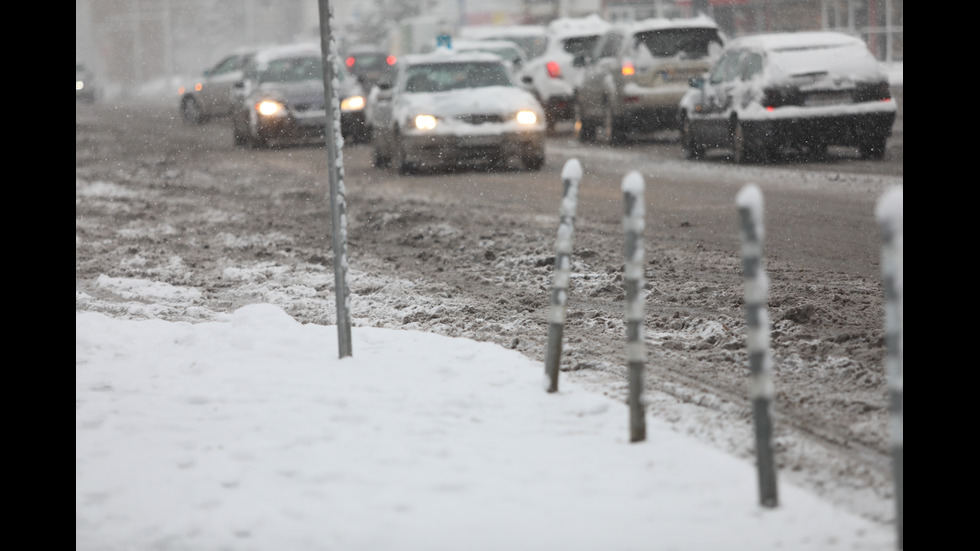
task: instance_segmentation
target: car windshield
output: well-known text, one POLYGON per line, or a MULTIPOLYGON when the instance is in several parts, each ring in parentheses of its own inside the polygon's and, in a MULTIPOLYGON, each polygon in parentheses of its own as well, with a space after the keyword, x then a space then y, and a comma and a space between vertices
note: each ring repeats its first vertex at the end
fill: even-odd
POLYGON ((643 45, 655 57, 673 57, 679 55, 690 58, 699 58, 708 56, 710 44, 714 43, 720 47, 722 42, 716 30, 711 28, 669 28, 642 32, 637 34, 635 40, 635 46, 643 45))
POLYGON ((311 56, 273 59, 269 61, 265 69, 260 76, 260 82, 299 82, 311 80, 322 81, 323 75, 322 58, 311 56))
POLYGON ((513 86, 505 67, 500 62, 468 62, 464 63, 436 63, 415 65, 407 68, 407 74, 405 88, 406 92, 440 92, 458 89, 487 87, 492 86, 513 86))

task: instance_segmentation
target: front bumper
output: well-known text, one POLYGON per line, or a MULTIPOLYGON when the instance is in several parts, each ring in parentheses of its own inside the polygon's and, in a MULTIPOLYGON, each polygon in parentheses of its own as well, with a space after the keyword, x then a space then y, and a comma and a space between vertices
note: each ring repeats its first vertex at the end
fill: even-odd
MULTIPOLYGON (((318 114, 308 114, 301 116, 292 115, 274 118, 258 118, 256 132, 261 139, 272 141, 288 141, 321 140, 325 139, 326 133, 326 115, 322 111, 318 114)), ((341 134, 346 138, 364 139, 368 132, 363 111, 345 112, 341 114, 341 134)))
POLYGON ((401 145, 405 153, 406 161, 421 166, 444 166, 485 160, 491 162, 500 162, 514 156, 524 158, 544 156, 544 133, 540 131, 527 132, 510 132, 495 134, 461 135, 403 135, 401 145))

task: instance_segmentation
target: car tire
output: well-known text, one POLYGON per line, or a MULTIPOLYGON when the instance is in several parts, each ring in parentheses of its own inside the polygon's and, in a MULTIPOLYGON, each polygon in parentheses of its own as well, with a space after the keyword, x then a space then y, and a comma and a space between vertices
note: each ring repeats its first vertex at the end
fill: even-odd
POLYGON ((247 133, 242 131, 237 124, 233 124, 233 141, 234 145, 238 147, 242 147, 248 144, 248 137, 247 133))
POLYGON ((407 161, 407 155, 403 146, 396 138, 394 150, 395 148, 393 163, 397 173, 401 175, 407 175, 415 173, 415 167, 407 161))
POLYGON ((703 145, 696 142, 691 126, 691 121, 685 114, 680 115, 681 144, 687 159, 697 160, 704 157, 705 149, 703 145))
POLYGON ((543 152, 536 154, 532 155, 523 157, 522 161, 526 169, 532 171, 538 171, 542 169, 545 163, 545 157, 543 152))
POLYGON ((578 140, 583 143, 594 143, 596 139, 596 127, 593 122, 583 117, 581 110, 576 103, 575 110, 575 118, 578 136, 578 140))
POLYGON ((193 124, 202 124, 206 118, 197 100, 193 97, 185 97, 181 103, 181 114, 184 121, 193 124))
POLYGON ((863 159, 878 160, 882 159, 885 155, 887 138, 882 137, 871 138, 859 146, 859 150, 860 154, 863 159))
POLYGON ((373 152, 372 163, 373 167, 378 168, 385 168, 391 165, 391 159, 383 155, 378 147, 375 147, 373 152))

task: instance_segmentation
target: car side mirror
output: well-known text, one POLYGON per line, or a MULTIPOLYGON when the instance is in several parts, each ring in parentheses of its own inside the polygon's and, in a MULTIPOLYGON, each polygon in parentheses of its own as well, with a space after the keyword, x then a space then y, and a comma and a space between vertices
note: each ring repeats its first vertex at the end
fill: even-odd
POLYGON ((520 79, 521 82, 526 85, 533 85, 533 78, 529 75, 524 74, 520 79))
POLYGON ((697 89, 703 89, 704 81, 703 77, 693 77, 689 79, 689 87, 697 89))

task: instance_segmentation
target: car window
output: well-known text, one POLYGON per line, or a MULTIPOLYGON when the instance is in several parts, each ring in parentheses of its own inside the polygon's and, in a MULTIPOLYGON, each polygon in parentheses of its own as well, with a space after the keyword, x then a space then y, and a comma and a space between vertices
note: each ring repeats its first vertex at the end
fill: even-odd
POLYGON ((644 45, 654 57, 670 57, 679 56, 687 58, 701 58, 709 56, 709 48, 712 43, 720 46, 722 42, 716 30, 711 28, 673 28, 646 31, 635 34, 635 46, 644 45))
POLYGON ((298 57, 282 58, 270 60, 260 76, 260 82, 299 82, 309 80, 322 80, 323 76, 322 60, 318 57, 298 57))
POLYGON ((710 84, 718 84, 725 80, 727 75, 733 73, 735 66, 736 68, 740 52, 735 50, 724 53, 712 70, 709 79, 710 84))
POLYGON ((762 72, 762 57, 760 54, 753 52, 747 52, 740 60, 738 73, 742 81, 750 80, 758 74, 762 72))
POLYGON ((234 55, 236 56, 229 56, 218 63, 211 72, 212 75, 218 75, 234 71, 240 67, 240 56, 234 55))
POLYGON ((562 41, 562 49, 566 52, 575 55, 589 52, 594 48, 600 37, 600 35, 593 35, 589 36, 568 37, 562 41))
POLYGON ((618 33, 608 33, 604 38, 602 42, 599 46, 599 49, 596 56, 597 60, 599 58, 616 56, 618 52, 623 39, 622 35, 618 33))
POLYGON ((501 63, 487 62, 469 62, 467 63, 439 63, 415 65, 407 68, 405 87, 406 92, 439 92, 467 88, 476 88, 492 86, 513 86, 505 67, 501 63))

